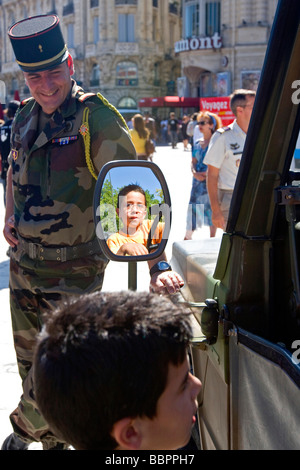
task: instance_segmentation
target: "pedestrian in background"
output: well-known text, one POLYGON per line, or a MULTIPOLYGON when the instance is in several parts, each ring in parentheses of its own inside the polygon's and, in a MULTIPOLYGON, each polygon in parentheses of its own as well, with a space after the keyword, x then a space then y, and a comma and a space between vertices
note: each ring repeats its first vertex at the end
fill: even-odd
POLYGON ((199 125, 199 121, 201 120, 202 113, 201 111, 197 113, 196 122, 196 126, 195 124, 193 135, 193 149, 196 144, 203 136, 199 125))
POLYGON ((182 120, 181 126, 181 130, 182 134, 184 151, 188 151, 189 136, 187 133, 187 128, 188 124, 190 121, 190 119, 188 115, 183 115, 182 120))
POLYGON ((190 119, 189 123, 188 123, 186 132, 189 137, 191 146, 191 150, 193 151, 194 141, 193 136, 194 138, 194 132, 195 128, 197 125, 197 120, 198 112, 195 112, 190 119))
POLYGON ((161 131, 161 135, 162 145, 168 145, 169 141, 168 134, 168 119, 166 118, 167 119, 162 119, 160 125, 161 131))
POLYGON ((1 178, 3 186, 4 194, 4 206, 6 206, 6 183, 8 166, 8 158, 10 151, 11 147, 10 143, 12 123, 16 112, 20 105, 20 101, 14 100, 9 102, 7 107, 4 112, 5 118, 6 116, 6 121, 1 125, 0 132, 0 145, 1 167, 1 178))
POLYGON ((144 115, 144 118, 145 126, 149 131, 150 135, 150 139, 154 142, 155 145, 157 137, 156 121, 151 117, 149 112, 147 110, 144 115))
POLYGON ((179 123, 178 119, 176 117, 174 112, 170 112, 170 117, 168 121, 168 130, 170 137, 172 148, 177 148, 178 137, 179 123))
POLYGON ((228 218, 232 196, 240 164, 255 99, 256 92, 252 90, 238 89, 231 94, 230 107, 236 118, 230 125, 217 131, 211 140, 204 162, 208 166, 207 181, 207 187, 212 210, 212 220, 215 226, 225 231, 228 218))
POLYGON ((146 143, 150 136, 150 131, 146 128, 144 120, 142 114, 136 114, 132 119, 133 127, 134 128, 130 130, 130 134, 139 160, 148 160, 148 156, 146 150, 146 143))
POLYGON ((206 183, 207 171, 207 167, 203 162, 204 158, 206 154, 211 137, 222 124, 220 118, 215 114, 204 111, 199 113, 198 118, 198 124, 202 137, 197 141, 195 143, 193 150, 191 167, 193 175, 193 179, 187 217, 187 228, 184 240, 191 240, 193 233, 197 227, 201 227, 205 225, 210 227, 210 236, 214 237, 216 233, 216 228, 213 224, 211 216, 212 213, 206 183))

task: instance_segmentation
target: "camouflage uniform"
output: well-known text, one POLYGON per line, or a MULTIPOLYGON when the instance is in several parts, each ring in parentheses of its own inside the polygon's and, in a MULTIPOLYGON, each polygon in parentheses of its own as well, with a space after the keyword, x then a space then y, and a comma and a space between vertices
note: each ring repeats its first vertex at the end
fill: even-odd
POLYGON ((72 91, 64 103, 47 122, 42 132, 38 133, 40 107, 34 99, 25 100, 16 116, 12 132, 12 149, 10 157, 12 168, 15 225, 19 244, 11 253, 10 274, 10 288, 12 323, 19 370, 23 383, 23 393, 19 406, 11 415, 11 421, 15 431, 25 442, 41 441, 46 449, 55 445, 56 440, 36 408, 32 383, 32 357, 36 334, 40 331, 43 320, 63 297, 101 289, 107 260, 101 252, 95 234, 93 218, 93 197, 96 180, 91 174, 86 157, 88 152, 83 141, 89 127, 91 159, 97 174, 105 163, 114 159, 135 159, 135 150, 126 130, 114 112, 95 95, 87 95, 73 82, 72 91), (84 121, 84 112, 89 109, 88 125, 84 121))

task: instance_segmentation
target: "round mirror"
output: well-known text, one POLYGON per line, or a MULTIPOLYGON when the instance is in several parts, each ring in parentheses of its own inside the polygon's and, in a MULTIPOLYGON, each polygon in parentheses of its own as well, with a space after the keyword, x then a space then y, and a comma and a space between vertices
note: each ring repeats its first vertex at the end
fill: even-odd
POLYGON ((168 188, 164 177, 158 166, 152 162, 132 160, 124 160, 110 162, 103 166, 97 180, 94 197, 94 219, 97 237, 102 250, 109 259, 117 261, 143 261, 159 257, 164 251, 169 235, 171 223, 171 203, 168 188))

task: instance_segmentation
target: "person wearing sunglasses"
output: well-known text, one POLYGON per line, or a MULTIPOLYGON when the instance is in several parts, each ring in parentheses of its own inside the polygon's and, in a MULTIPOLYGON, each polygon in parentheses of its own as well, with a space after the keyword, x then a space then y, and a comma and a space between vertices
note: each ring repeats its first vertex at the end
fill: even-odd
POLYGON ((256 94, 254 90, 237 89, 231 94, 230 106, 232 111, 236 118, 229 126, 217 130, 210 143, 204 162, 208 166, 207 175, 207 186, 212 212, 212 222, 218 228, 225 230, 228 218, 233 191, 243 151, 256 94))
POLYGON ((205 225, 210 227, 210 236, 214 237, 216 233, 216 228, 213 224, 212 219, 212 213, 206 183, 207 167, 203 162, 205 156, 209 145, 210 140, 215 131, 221 127, 222 123, 219 117, 215 114, 204 111, 199 113, 198 118, 198 126, 202 137, 196 141, 192 154, 192 162, 191 167, 193 175, 193 180, 187 216, 187 225, 186 229, 185 240, 191 240, 194 231, 199 227, 205 225))

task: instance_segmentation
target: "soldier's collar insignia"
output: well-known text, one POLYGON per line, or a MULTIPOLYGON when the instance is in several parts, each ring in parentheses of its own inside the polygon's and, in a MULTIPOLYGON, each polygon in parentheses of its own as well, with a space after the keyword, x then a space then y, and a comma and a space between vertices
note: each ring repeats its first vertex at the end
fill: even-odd
POLYGON ((11 151, 13 160, 16 161, 18 157, 18 151, 13 149, 11 151))

